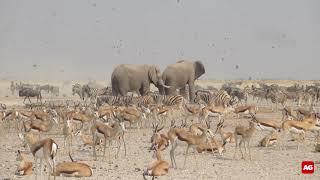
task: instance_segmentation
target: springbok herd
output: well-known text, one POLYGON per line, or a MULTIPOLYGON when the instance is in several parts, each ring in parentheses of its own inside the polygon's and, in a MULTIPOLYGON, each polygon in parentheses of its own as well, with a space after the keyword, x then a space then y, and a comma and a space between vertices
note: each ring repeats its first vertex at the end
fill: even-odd
MULTIPOLYGON (((1 103, 5 98, 0 98, 0 116, 1 121, 0 140, 0 179, 5 178, 11 179, 20 177, 33 179, 54 178, 61 176, 66 177, 83 177, 95 179, 143 179, 159 177, 165 179, 240 179, 244 177, 248 179, 272 179, 301 178, 300 163, 304 160, 319 160, 320 144, 320 122, 319 118, 320 84, 306 85, 294 84, 286 87, 275 84, 267 84, 260 82, 253 85, 242 86, 242 82, 224 84, 220 88, 196 86, 195 101, 191 102, 180 95, 160 95, 156 92, 151 92, 143 96, 130 95, 122 97, 116 97, 109 93, 95 96, 89 101, 83 100, 76 96, 69 97, 72 99, 47 100, 43 95, 43 103, 19 105, 10 105, 1 103)), ((320 178, 320 172, 316 170, 315 174, 309 177, 320 178)), ((15 99, 21 103, 23 99, 15 99)))

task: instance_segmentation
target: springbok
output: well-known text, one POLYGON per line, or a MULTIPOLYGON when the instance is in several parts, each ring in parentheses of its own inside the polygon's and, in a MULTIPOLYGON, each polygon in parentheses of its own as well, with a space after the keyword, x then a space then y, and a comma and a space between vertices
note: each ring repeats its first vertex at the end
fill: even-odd
POLYGON ((261 127, 260 126, 259 122, 255 119, 253 114, 251 114, 253 120, 249 121, 249 126, 248 128, 241 125, 237 126, 236 126, 234 134, 235 136, 235 144, 236 142, 234 157, 233 155, 234 160, 238 151, 238 145, 242 156, 242 159, 245 159, 245 157, 241 148, 242 143, 246 154, 248 148, 248 154, 250 158, 250 160, 252 160, 250 148, 250 141, 257 127, 261 127))
MULTIPOLYGON (((55 160, 58 148, 58 147, 57 143, 53 140, 49 138, 44 139, 39 141, 35 141, 35 138, 31 138, 30 136, 23 136, 20 132, 19 136, 20 138, 25 139, 25 140, 30 148, 30 150, 35 159, 36 177, 37 180, 38 172, 40 170, 40 177, 41 179, 42 171, 42 164, 43 158, 49 168, 49 173, 48 177, 50 180, 50 174, 55 172, 55 160), (40 159, 40 168, 38 166, 38 159, 40 159)), ((55 180, 55 175, 54 178, 55 180)))
POLYGON ((185 167, 186 162, 188 154, 188 152, 190 148, 191 147, 195 149, 199 144, 207 142, 209 137, 213 137, 214 136, 210 129, 199 127, 199 128, 202 132, 202 134, 200 135, 195 135, 188 131, 188 130, 181 128, 171 128, 168 133, 168 137, 172 146, 170 151, 170 155, 172 166, 172 167, 176 169, 177 167, 175 159, 174 151, 178 145, 178 141, 182 141, 187 143, 186 156, 185 154, 184 167, 185 167))

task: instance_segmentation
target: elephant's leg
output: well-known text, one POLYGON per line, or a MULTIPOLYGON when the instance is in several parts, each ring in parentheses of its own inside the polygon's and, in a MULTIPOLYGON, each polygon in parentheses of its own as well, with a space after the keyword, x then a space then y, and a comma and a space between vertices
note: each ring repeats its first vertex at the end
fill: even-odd
POLYGON ((142 97, 143 96, 148 92, 150 91, 150 85, 149 88, 146 84, 146 86, 141 87, 139 91, 139 93, 142 97))
POLYGON ((186 88, 187 87, 184 87, 179 90, 180 95, 181 95, 186 99, 187 99, 186 88))
POLYGON ((164 95, 165 91, 164 93, 164 87, 162 86, 158 86, 160 87, 157 87, 159 91, 160 96, 161 95, 164 95))
POLYGON ((195 91, 194 85, 193 81, 192 83, 189 83, 189 100, 190 102, 194 102, 195 94, 194 90, 195 91))
POLYGON ((126 96, 128 91, 124 88, 119 88, 119 94, 122 96, 126 96))
POLYGON ((112 95, 114 96, 118 96, 119 92, 118 87, 117 89, 116 85, 112 85, 112 95))

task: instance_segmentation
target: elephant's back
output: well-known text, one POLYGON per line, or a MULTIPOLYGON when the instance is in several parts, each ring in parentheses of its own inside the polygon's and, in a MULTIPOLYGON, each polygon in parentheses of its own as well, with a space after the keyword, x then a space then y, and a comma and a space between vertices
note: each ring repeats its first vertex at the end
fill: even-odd
POLYGON ((142 69, 144 65, 140 65, 126 64, 120 64, 122 65, 118 65, 114 70, 112 74, 116 74, 115 75, 118 73, 120 73, 120 74, 124 72, 137 72, 142 70, 140 69, 142 69))
POLYGON ((112 82, 119 81, 127 81, 132 78, 140 79, 145 78, 144 75, 145 77, 144 69, 144 65, 138 65, 126 64, 122 64, 118 66, 114 69, 114 70, 111 76, 111 80, 112 82))
POLYGON ((165 72, 167 69, 168 71, 175 70, 179 70, 177 69, 184 71, 190 71, 190 68, 191 70, 193 66, 192 62, 185 60, 181 60, 173 64, 168 65, 166 69, 165 68, 165 72))
POLYGON ((166 69, 163 72, 164 75, 169 74, 167 75, 172 74, 180 75, 185 75, 185 73, 189 74, 190 73, 194 73, 194 69, 193 71, 192 66, 189 66, 183 63, 184 64, 180 63, 176 63, 174 64, 168 65, 166 69))
POLYGON ((129 65, 125 64, 120 64, 122 65, 119 65, 115 68, 114 69, 111 76, 112 79, 116 79, 123 76, 130 68, 129 69, 129 65))

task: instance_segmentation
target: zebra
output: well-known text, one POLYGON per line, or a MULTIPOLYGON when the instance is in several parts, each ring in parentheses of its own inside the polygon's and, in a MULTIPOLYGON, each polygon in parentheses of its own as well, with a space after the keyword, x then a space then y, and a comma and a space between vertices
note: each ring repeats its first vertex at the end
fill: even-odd
POLYGON ((94 86, 89 84, 85 84, 85 86, 84 84, 82 88, 83 94, 84 96, 91 99, 91 101, 95 101, 96 100, 98 96, 106 95, 110 94, 110 88, 106 87, 108 88, 104 88, 94 87, 94 86))
POLYGON ((78 94, 80 98, 81 99, 86 101, 88 97, 89 98, 92 100, 96 100, 97 96, 102 95, 103 95, 106 90, 104 89, 95 88, 88 85, 89 84, 82 85, 78 83, 72 86, 72 93, 73 95, 78 94), (102 92, 104 93, 101 93, 102 92))
POLYGON ((253 94, 252 94, 254 91, 254 89, 251 85, 251 87, 247 85, 248 86, 244 87, 243 92, 245 96, 246 102, 247 104, 250 94, 253 98, 253 94))
POLYGON ((309 94, 310 94, 310 95, 312 99, 312 105, 317 105, 315 104, 319 101, 320 97, 320 88, 316 86, 312 85, 314 86, 307 86, 305 91, 309 94))
POLYGON ((141 96, 133 97, 132 99, 132 103, 138 106, 139 107, 150 107, 148 106, 155 103, 155 102, 153 97, 149 95, 143 95, 145 96, 141 96))
POLYGON ((81 86, 78 82, 76 85, 75 83, 72 87, 72 95, 75 96, 73 95, 78 94, 80 98, 80 99, 84 100, 83 88, 82 85, 81 86))
POLYGON ((222 106, 226 107, 230 105, 233 105, 236 101, 236 99, 231 98, 231 97, 226 91, 222 90, 220 90, 213 98, 213 102, 215 106, 222 106))
POLYGON ((230 87, 225 87, 221 89, 224 90, 234 99, 236 98, 241 102, 243 99, 246 103, 247 101, 247 96, 245 94, 240 88, 229 86, 230 87))
POLYGON ((298 93, 298 106, 301 106, 301 104, 308 104, 312 105, 313 104, 315 100, 314 97, 310 92, 306 91, 302 91, 298 93))
POLYGON ((207 103, 205 104, 209 105, 213 103, 213 95, 210 91, 206 90, 199 90, 195 92, 195 96, 194 103, 198 103, 198 104, 202 102, 207 103))
POLYGON ((152 97, 155 103, 169 106, 173 106, 177 105, 178 106, 182 105, 184 101, 184 97, 181 95, 161 95, 157 93, 152 93, 150 96, 152 97))
POLYGON ((133 96, 120 96, 106 95, 102 95, 97 97, 97 101, 96 104, 98 108, 104 104, 106 104, 114 106, 128 106, 132 104, 133 100, 133 96))
POLYGON ((257 103, 261 102, 263 102, 261 101, 265 99, 266 91, 260 88, 253 88, 251 93, 253 102, 255 99, 257 103))
POLYGON ((201 103, 201 101, 205 103, 210 106, 210 105, 221 106, 228 107, 226 106, 232 105, 235 103, 236 99, 231 97, 226 91, 222 90, 219 91, 214 94, 209 91, 205 90, 198 90, 200 91, 196 91, 196 93, 195 103, 201 103))
MULTIPOLYGON (((278 105, 279 102, 283 107, 285 107, 287 99, 288 99, 286 94, 285 94, 281 92, 277 92, 273 90, 269 89, 266 92, 265 96, 266 100, 270 99, 273 104, 276 104, 276 109, 278 105)), ((274 108, 273 107, 272 105, 272 112, 274 108)))

